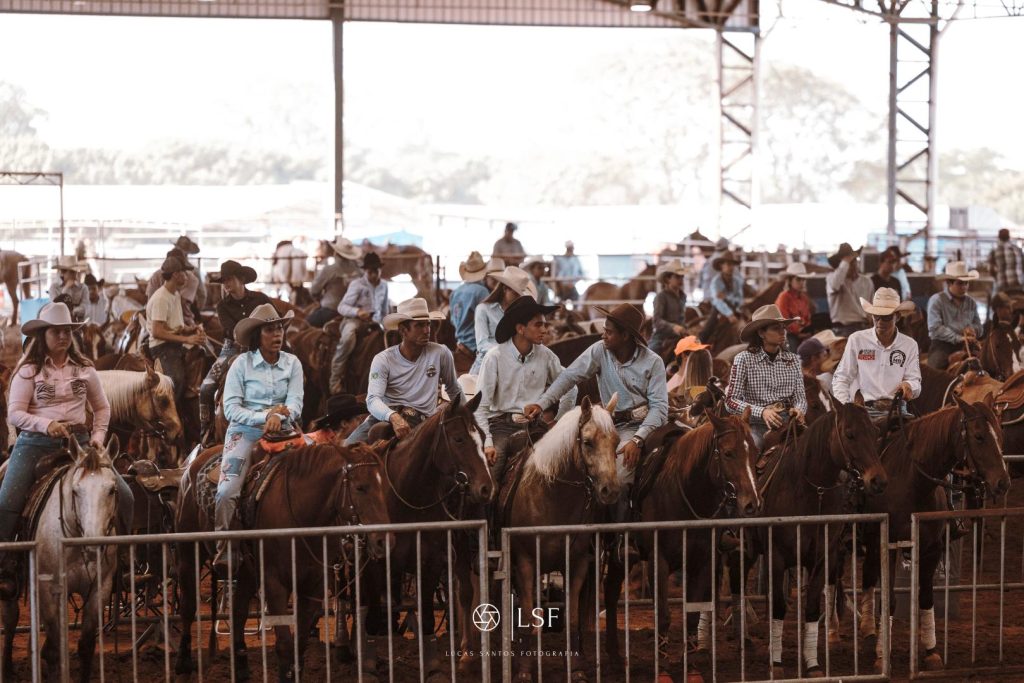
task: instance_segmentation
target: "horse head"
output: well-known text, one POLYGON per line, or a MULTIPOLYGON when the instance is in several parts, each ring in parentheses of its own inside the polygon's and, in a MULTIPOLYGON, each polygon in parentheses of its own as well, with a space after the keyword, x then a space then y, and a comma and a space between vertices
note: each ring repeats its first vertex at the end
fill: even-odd
POLYGON ((153 431, 161 434, 169 442, 174 442, 181 436, 183 429, 181 420, 178 413, 173 394, 173 387, 170 381, 163 381, 162 376, 149 366, 146 371, 145 384, 145 392, 137 404, 139 419, 153 431))
POLYGON ((106 343, 100 326, 92 323, 83 326, 81 331, 82 339, 82 351, 85 356, 94 361, 106 352, 106 343))
MULTIPOLYGON (((382 475, 383 464, 380 457, 374 449, 364 444, 358 443, 343 449, 347 451, 347 461, 342 472, 337 500, 342 523, 361 525, 377 525, 388 524, 390 520, 387 505, 386 487, 382 475)), ((368 549, 372 559, 381 559, 385 556, 387 545, 394 546, 395 537, 385 532, 375 532, 368 535, 368 549)))
POLYGON ((607 406, 593 405, 587 396, 581 402, 574 453, 580 467, 591 481, 598 501, 606 506, 618 500, 621 490, 616 467, 616 453, 619 442, 619 436, 616 430, 611 416, 617 402, 617 395, 613 395, 607 406))
POLYGON ((888 484, 888 476, 879 458, 877 432, 865 407, 859 391, 854 401, 844 404, 837 401, 831 401, 831 411, 833 426, 829 442, 829 453, 835 465, 849 474, 861 478, 868 493, 874 495, 883 494, 888 484))
POLYGON ((1018 355, 1021 348, 1021 341, 1014 331, 1019 315, 1018 313, 1012 322, 1008 323, 1000 322, 991 326, 989 333, 984 342, 981 355, 984 368, 986 372, 997 379, 1004 381, 1012 375, 1019 364, 1018 355))
POLYGON ((728 497, 735 497, 737 513, 743 517, 752 517, 758 514, 761 503, 754 479, 751 461, 757 451, 750 429, 750 411, 749 407, 740 415, 717 416, 714 411, 705 411, 713 430, 713 450, 709 467, 709 475, 713 481, 718 481, 724 494, 728 497))
POLYGON ((92 445, 80 447, 76 439, 70 439, 70 449, 74 464, 60 486, 65 487, 62 496, 62 524, 66 526, 65 536, 94 537, 114 535, 118 505, 117 478, 111 462, 110 454, 117 454, 119 447, 118 437, 113 436, 105 452, 92 445))
POLYGON ((473 415, 483 395, 477 394, 469 403, 464 403, 461 394, 441 412, 435 438, 436 447, 431 450, 435 466, 439 471, 452 478, 459 486, 464 487, 469 500, 475 503, 485 503, 490 501, 495 491, 483 449, 483 439, 473 415))
POLYGON ((989 393, 982 402, 967 403, 958 396, 953 397, 961 414, 960 430, 962 461, 971 470, 972 476, 984 484, 988 494, 992 498, 1006 493, 1010 487, 1010 480, 1002 452, 1002 432, 1000 422, 993 409, 993 397, 989 393))

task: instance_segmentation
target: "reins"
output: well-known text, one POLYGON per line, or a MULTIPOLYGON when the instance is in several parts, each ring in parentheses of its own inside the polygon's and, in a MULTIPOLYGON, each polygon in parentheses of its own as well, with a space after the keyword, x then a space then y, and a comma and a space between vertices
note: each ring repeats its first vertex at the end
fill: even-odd
MULTIPOLYGON (((425 505, 417 505, 404 498, 396 487, 390 474, 390 456, 395 446, 391 446, 384 457, 384 468, 385 478, 390 489, 401 503, 406 507, 415 511, 423 511, 441 505, 446 515, 453 521, 459 520, 464 509, 465 499, 468 491, 469 479, 465 472, 458 470, 453 473, 453 484, 448 490, 441 494, 437 500, 425 505), (445 503, 451 495, 457 491, 461 492, 457 515, 453 515, 445 503)), ((447 453, 452 453, 446 427, 447 421, 442 419, 434 435, 430 453, 436 454, 443 434, 447 453)))
POLYGON ((709 516, 705 517, 697 513, 687 496, 680 478, 676 478, 677 489, 683 501, 691 515, 698 520, 716 519, 729 507, 735 508, 737 496, 737 488, 733 482, 725 478, 724 469, 721 462, 721 453, 719 445, 719 437, 736 432, 736 429, 728 429, 720 433, 713 431, 712 450, 708 460, 717 462, 718 468, 721 499, 717 507, 709 516))

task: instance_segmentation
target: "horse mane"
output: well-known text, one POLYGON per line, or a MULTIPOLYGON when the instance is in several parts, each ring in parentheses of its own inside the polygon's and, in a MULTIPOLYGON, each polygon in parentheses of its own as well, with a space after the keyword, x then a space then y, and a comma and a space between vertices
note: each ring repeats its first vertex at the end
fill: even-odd
POLYGON ((97 472, 109 463, 109 459, 96 447, 90 445, 82 448, 82 456, 76 463, 76 467, 87 473, 97 472))
POLYGON ((324 473, 331 464, 349 461, 358 463, 375 458, 375 453, 369 446, 360 443, 349 446, 344 449, 332 444, 322 444, 310 445, 289 451, 283 460, 282 465, 288 468, 289 472, 297 476, 311 476, 324 473), (356 457, 349 457, 350 452, 356 457))
POLYGON ((699 465, 705 461, 712 451, 715 432, 713 424, 708 422, 692 430, 682 437, 671 450, 661 473, 674 473, 680 480, 685 482, 699 465))
POLYGON ((884 464, 889 475, 904 474, 909 471, 913 461, 913 451, 941 451, 949 448, 947 435, 959 416, 959 405, 951 405, 907 423, 905 433, 898 433, 891 444, 893 448, 883 447, 882 454, 897 452, 906 456, 901 458, 892 458, 884 464))
MULTIPOLYGON (((98 372, 101 379, 104 391, 110 405, 112 416, 129 414, 133 413, 139 398, 146 395, 150 391, 147 386, 147 373, 138 371, 112 370, 98 372)), ((157 372, 159 379, 158 389, 173 393, 173 382, 169 376, 157 372)))
MULTIPOLYGON (((524 476, 533 475, 542 477, 549 482, 564 471, 573 451, 583 409, 577 406, 561 417, 556 423, 536 444, 528 459, 524 476)), ((604 408, 594 405, 591 411, 591 419, 602 429, 614 431, 615 427, 610 415, 604 408)))

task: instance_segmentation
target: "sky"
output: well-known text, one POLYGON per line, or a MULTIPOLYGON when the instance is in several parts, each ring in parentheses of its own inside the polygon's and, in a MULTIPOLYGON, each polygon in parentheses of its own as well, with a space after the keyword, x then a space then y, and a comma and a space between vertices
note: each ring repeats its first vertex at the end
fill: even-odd
MULTIPOLYGON (((268 102, 265 85, 272 80, 310 89, 309 114, 331 131, 333 99, 330 26, 327 22, 0 15, 0 64, 4 65, 2 78, 25 88, 30 101, 50 113, 40 132, 52 146, 115 146, 129 149, 163 137, 231 138, 254 111, 288 103, 268 102)), ((355 23, 346 27, 347 124, 365 145, 393 141, 396 134, 420 136, 440 148, 462 151, 485 145, 523 145, 523 134, 543 130, 545 113, 571 94, 571 83, 590 55, 614 41, 644 41, 644 30, 434 26, 355 23)), ((1019 44, 1024 18, 954 22, 943 35, 940 65, 938 140, 940 149, 987 146, 1000 151, 1012 166, 1024 169, 1024 136, 1017 134, 1019 112, 1024 111, 1024 92, 1006 77, 1006 67, 1019 62, 1019 44)), ((807 0, 783 0, 782 13, 764 44, 763 63, 799 63, 845 85, 872 108, 885 112, 888 74, 888 33, 886 27, 850 11, 807 0)), ((680 39, 704 42, 712 51, 709 33, 692 31, 680 39)))

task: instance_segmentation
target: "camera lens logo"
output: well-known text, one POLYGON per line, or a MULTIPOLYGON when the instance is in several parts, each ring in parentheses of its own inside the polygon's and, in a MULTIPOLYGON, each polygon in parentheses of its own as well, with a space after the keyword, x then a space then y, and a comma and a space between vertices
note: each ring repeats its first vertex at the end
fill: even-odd
POLYGON ((499 625, 500 619, 500 614, 498 609, 493 605, 488 603, 484 603, 477 606, 472 613, 472 621, 479 630, 487 632, 493 631, 499 625))

